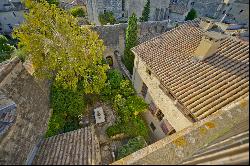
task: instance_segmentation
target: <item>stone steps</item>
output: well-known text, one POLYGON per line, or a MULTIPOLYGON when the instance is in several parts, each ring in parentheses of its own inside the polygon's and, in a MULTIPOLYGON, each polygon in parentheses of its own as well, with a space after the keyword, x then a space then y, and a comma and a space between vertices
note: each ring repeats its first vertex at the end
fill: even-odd
POLYGON ((33 164, 50 165, 58 164, 63 165, 69 164, 80 165, 95 165, 101 162, 99 142, 95 134, 94 126, 90 126, 81 129, 62 134, 52 137, 45 139, 40 147, 33 163, 33 164))

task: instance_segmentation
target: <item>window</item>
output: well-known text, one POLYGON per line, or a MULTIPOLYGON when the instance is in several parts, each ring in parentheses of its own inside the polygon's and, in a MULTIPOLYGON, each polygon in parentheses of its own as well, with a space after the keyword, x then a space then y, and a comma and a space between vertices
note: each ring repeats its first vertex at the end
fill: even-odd
POLYGON ((106 13, 106 10, 104 8, 104 13, 106 13))
POLYGON ((146 71, 151 77, 151 72, 147 67, 146 71))
POLYGON ((161 126, 162 131, 167 135, 171 135, 171 134, 175 133, 175 130, 169 122, 165 119, 164 122, 162 122, 160 126, 161 126))
POLYGON ((191 2, 191 6, 194 6, 194 3, 196 2, 191 2))
POLYGON ((147 94, 148 88, 144 82, 142 88, 141 92, 143 97, 145 98, 147 94))
POLYGON ((122 0, 122 11, 125 11, 125 0, 122 0))
POLYGON ((155 131, 156 128, 154 124, 153 124, 151 121, 150 126, 153 132, 154 131, 155 131))
POLYGON ((150 112, 154 115, 155 115, 158 109, 154 103, 152 102, 151 101, 149 108, 150 112))
POLYGON ((241 13, 245 10, 240 10, 239 14, 240 13, 241 13))
POLYGON ((164 115, 161 110, 159 110, 156 115, 158 120, 161 121, 164 117, 164 115))

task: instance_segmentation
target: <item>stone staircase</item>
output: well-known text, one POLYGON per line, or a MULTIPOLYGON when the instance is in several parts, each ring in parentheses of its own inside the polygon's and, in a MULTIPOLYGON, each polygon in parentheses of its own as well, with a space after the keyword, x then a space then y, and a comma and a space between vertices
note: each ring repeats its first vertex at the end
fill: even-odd
POLYGON ((78 165, 97 165, 101 163, 101 159, 99 142, 95 133, 94 126, 90 126, 81 129, 62 134, 52 137, 45 139, 42 143, 34 160, 32 164, 39 165, 65 165, 69 164, 78 165))

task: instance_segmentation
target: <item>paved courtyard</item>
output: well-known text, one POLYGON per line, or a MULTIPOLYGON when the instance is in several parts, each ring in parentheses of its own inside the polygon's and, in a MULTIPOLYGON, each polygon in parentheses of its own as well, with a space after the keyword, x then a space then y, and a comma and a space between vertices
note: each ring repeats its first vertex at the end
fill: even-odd
POLYGON ((87 121, 90 123, 86 123, 85 126, 91 125, 94 124, 95 126, 95 131, 97 136, 99 140, 101 153, 102 163, 104 165, 110 164, 110 163, 114 162, 114 155, 112 155, 112 153, 113 151, 115 155, 116 150, 124 144, 125 140, 113 140, 107 136, 106 131, 106 130, 108 127, 113 125, 116 120, 116 116, 115 112, 111 107, 110 105, 104 103, 98 102, 96 102, 93 106, 89 107, 88 106, 87 112, 83 118, 83 124, 87 121), (97 107, 102 107, 105 117, 105 122, 98 124, 96 124, 94 114, 94 109, 99 108, 97 107))

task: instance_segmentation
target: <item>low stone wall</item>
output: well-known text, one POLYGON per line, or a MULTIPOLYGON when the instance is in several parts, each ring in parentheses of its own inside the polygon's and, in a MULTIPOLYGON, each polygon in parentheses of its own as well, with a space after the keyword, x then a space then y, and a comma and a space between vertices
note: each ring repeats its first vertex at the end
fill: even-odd
POLYGON ((112 163, 112 165, 145 165, 166 164, 170 165, 175 164, 180 164, 185 159, 192 156, 196 152, 203 147, 207 145, 218 138, 222 136, 229 131, 242 122, 249 121, 249 97, 236 103, 233 103, 221 110, 207 118, 194 124, 194 125, 174 134, 163 139, 140 150, 116 162, 112 163))

